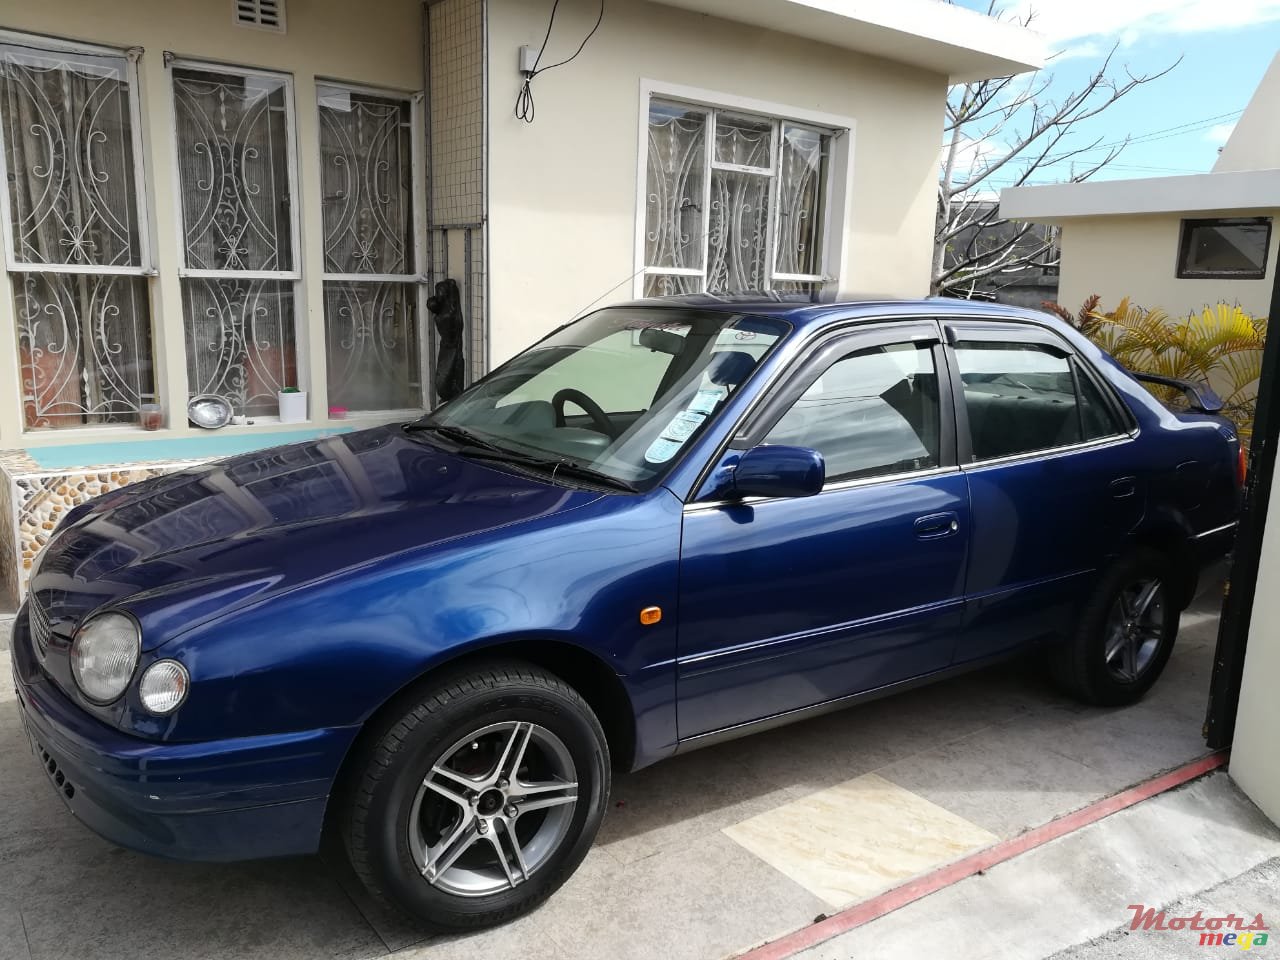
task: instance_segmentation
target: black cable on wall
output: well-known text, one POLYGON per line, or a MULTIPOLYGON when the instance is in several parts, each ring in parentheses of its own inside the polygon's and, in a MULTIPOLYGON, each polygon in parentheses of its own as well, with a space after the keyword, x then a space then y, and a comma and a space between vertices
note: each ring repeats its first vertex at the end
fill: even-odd
POLYGON ((536 112, 532 87, 532 80, 541 73, 566 65, 576 59, 602 24, 606 0, 601 0, 599 13, 594 25, 571 56, 563 60, 544 67, 539 66, 552 34, 556 15, 560 0, 554 0, 544 39, 532 69, 526 72, 515 105, 515 116, 527 123, 532 123, 536 112))

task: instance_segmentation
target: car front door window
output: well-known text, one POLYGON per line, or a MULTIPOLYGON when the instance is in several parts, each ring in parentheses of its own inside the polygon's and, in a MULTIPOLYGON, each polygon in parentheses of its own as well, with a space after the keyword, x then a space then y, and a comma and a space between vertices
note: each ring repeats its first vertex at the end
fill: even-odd
POLYGON ((868 347, 842 357, 823 370, 767 434, 764 443, 793 445, 815 449, 824 456, 828 483, 883 476, 934 468, 940 464, 940 426, 938 376, 930 343, 908 342, 868 347))

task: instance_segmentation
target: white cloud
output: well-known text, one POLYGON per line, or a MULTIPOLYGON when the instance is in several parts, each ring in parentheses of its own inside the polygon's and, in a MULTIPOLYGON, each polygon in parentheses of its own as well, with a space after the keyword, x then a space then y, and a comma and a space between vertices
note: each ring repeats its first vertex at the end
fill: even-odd
POLYGON ((1221 146, 1225 144, 1234 130, 1237 122, 1233 121, 1232 122, 1222 123, 1214 125, 1204 132, 1204 139, 1213 144, 1221 146))
POLYGON ((1239 28, 1280 21, 1280 0, 1014 0, 1003 7, 1005 12, 1021 18, 1034 13, 1031 28, 1045 36, 1051 44, 1062 47, 1070 55, 1077 55, 1074 50, 1106 47, 1098 38, 1128 46, 1146 37, 1157 35, 1198 33, 1239 28))
MULTIPOLYGON (((961 134, 956 145, 955 159, 952 178, 954 182, 964 181, 983 169, 996 158, 1001 146, 989 140, 976 140, 961 134)), ((945 164, 950 145, 944 145, 940 163, 945 164)))
POLYGON ((1055 64, 1065 60, 1075 58, 1095 58, 1103 56, 1109 51, 1110 47, 1106 44, 1092 40, 1071 43, 1061 50, 1054 59, 1055 64))

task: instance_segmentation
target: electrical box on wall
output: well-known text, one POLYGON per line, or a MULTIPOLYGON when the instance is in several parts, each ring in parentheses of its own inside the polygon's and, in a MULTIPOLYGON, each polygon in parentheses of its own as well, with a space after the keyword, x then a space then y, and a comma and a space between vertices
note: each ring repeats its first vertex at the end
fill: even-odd
POLYGON ((523 45, 519 48, 518 65, 519 71, 524 74, 530 74, 534 71, 538 56, 539 50, 529 45, 523 45))

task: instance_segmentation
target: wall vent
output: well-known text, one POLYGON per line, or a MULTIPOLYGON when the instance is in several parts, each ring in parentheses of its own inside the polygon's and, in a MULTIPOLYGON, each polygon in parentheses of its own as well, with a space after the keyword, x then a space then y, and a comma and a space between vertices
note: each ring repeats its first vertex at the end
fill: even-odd
POLYGON ((285 33, 285 0, 232 0, 234 22, 238 25, 285 33))

